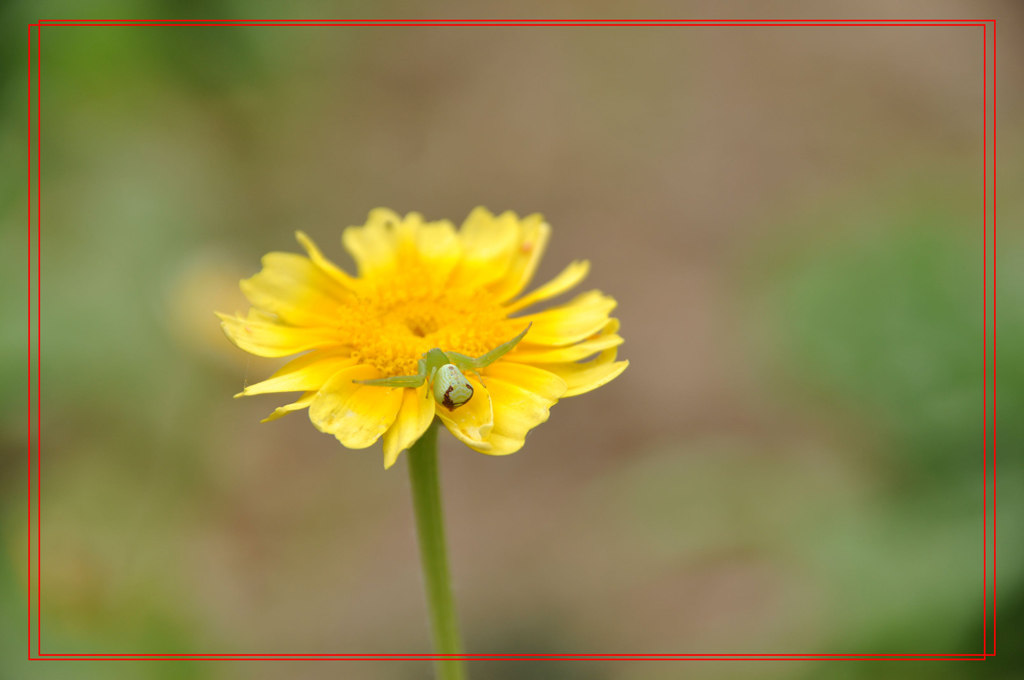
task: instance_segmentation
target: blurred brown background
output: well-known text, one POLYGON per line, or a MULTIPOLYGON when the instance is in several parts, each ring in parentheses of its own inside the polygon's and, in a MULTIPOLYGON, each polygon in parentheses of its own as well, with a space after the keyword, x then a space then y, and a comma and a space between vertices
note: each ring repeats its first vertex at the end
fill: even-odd
MULTIPOLYGON (((237 285, 269 250, 299 251, 292 232, 303 228, 334 259, 351 270, 339 233, 379 205, 459 221, 475 206, 543 213, 555 229, 538 284, 578 257, 593 261, 588 285, 616 296, 630 369, 606 388, 560 403, 519 454, 502 459, 478 455, 443 433, 441 463, 454 575, 467 648, 479 653, 975 653, 981 644, 981 28, 631 28, 45 27, 43 31, 43 609, 45 652, 409 653, 430 651, 405 466, 384 472, 379 448, 348 452, 299 415, 261 426, 281 396, 233 400, 230 395, 273 371, 277 363, 247 356, 223 338, 212 312, 246 308, 237 285)), ((522 662, 471 664, 473 678, 1024 678, 1011 638, 1024 619, 1022 528, 1024 371, 1024 241, 1020 236, 1021 52, 1024 12, 1018 2, 859 2, 839 14, 812 2, 775 3, 772 17, 995 18, 999 20, 1000 330, 1000 657, 978 663, 640 663, 522 662)), ((429 663, 34 663, 23 662, 25 615, 25 164, 25 22, 86 16, 75 4, 56 1, 5 4, 1 142, 9 158, 2 185, 3 386, 0 422, 0 678, 427 678, 429 663)), ((274 18, 284 16, 268 3, 107 1, 87 18, 274 18)), ((632 7, 634 17, 765 17, 764 4, 695 2, 632 7)), ((290 7, 288 17, 422 17, 412 3, 334 7, 312 0, 290 7)), ((622 17, 626 8, 605 4, 523 8, 521 16, 622 17)), ((479 6, 451 4, 429 17, 483 17, 479 6)))

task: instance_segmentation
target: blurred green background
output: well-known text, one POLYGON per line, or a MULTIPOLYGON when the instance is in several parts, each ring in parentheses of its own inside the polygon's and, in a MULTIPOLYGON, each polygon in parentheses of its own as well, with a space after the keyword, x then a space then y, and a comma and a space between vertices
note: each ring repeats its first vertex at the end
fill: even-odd
MULTIPOLYGON (((475 206, 544 213, 555 229, 538 283, 577 257, 593 261, 589 285, 616 296, 631 368, 607 388, 560 403, 519 454, 494 460, 442 436, 442 471, 455 581, 467 647, 479 653, 977 653, 981 644, 982 245, 981 30, 944 28, 261 28, 47 27, 43 31, 43 631, 45 653, 406 653, 430 651, 404 464, 384 472, 379 448, 347 452, 299 415, 261 426, 281 397, 230 398, 278 364, 241 353, 222 336, 212 312, 246 309, 236 281, 255 272, 265 251, 298 251, 292 232, 303 228, 338 262, 351 269, 339 233, 378 205, 459 221, 475 206)), ((832 662, 650 663, 520 662, 470 664, 474 678, 1021 678, 1024 661, 1012 642, 1024 621, 1024 465, 1024 248, 1019 161, 1024 121, 1019 91, 1024 12, 1016 3, 952 1, 942 11, 1000 21, 1000 90, 999 409, 1000 656, 984 663, 832 662)), ((0 327, 0 678, 428 678, 428 663, 24 662, 25 588, 25 27, 38 17, 83 17, 73 3, 24 1, 0 4, 2 70, 0 220, 4 326, 0 327)), ((90 18, 281 17, 268 3, 123 0, 99 4, 90 18)), ((417 5, 293 5, 290 16, 418 17, 417 5)), ((935 16, 928 2, 862 3, 848 17, 935 16)), ((714 3, 652 4, 637 16, 723 16, 714 3)), ((477 6, 453 4, 429 16, 480 16, 477 6)), ((759 16, 758 3, 733 3, 728 16, 759 16)), ((820 16, 820 4, 795 2, 790 16, 820 16)))

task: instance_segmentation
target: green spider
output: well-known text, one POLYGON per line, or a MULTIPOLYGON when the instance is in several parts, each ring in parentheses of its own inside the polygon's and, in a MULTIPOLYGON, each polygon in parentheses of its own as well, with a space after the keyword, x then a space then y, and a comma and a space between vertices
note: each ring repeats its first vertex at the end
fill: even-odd
POLYGON ((451 411, 465 404, 472 398, 474 390, 464 375, 463 371, 474 373, 483 382, 479 370, 493 363, 516 346, 524 337, 532 325, 532 321, 522 332, 512 339, 478 357, 472 357, 454 352, 444 352, 438 348, 434 348, 423 354, 418 363, 419 372, 415 375, 399 376, 366 380, 353 380, 354 383, 367 385, 409 388, 419 388, 425 381, 430 385, 436 402, 451 411))

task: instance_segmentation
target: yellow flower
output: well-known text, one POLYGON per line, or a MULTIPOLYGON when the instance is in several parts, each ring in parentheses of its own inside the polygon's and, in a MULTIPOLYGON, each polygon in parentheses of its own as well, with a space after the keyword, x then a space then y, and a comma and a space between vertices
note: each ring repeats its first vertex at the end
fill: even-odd
POLYGON ((546 246, 551 229, 539 214, 520 218, 510 211, 497 216, 477 207, 457 231, 449 221, 425 222, 417 212, 402 217, 387 209, 372 210, 364 226, 346 228, 341 241, 357 262, 359 277, 349 275, 327 259, 303 232, 296 235, 308 256, 277 252, 263 256, 263 270, 240 284, 252 306, 246 316, 218 314, 227 337, 242 350, 264 357, 281 357, 305 352, 266 380, 248 387, 238 396, 301 390, 300 399, 276 409, 264 422, 307 407, 311 421, 320 431, 333 434, 346 448, 367 448, 383 436, 385 469, 424 433, 436 414, 454 436, 476 451, 497 456, 519 451, 529 430, 548 419, 550 407, 563 397, 580 395, 614 379, 629 363, 616 361, 619 321, 609 317, 617 302, 598 291, 590 291, 554 308, 519 316, 510 316, 575 287, 588 273, 589 262, 575 261, 551 281, 518 298, 531 279, 546 246), (353 381, 417 374, 417 360, 431 348, 477 357, 516 336, 531 322, 529 333, 513 350, 468 379, 474 394, 466 404, 453 410, 436 405, 426 384, 416 388, 365 385, 353 381))

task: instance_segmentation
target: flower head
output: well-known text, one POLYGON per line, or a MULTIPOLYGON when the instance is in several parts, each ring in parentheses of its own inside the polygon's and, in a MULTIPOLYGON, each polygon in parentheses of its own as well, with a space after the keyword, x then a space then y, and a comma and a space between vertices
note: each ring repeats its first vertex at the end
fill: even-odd
POLYGON ((303 353, 264 381, 247 387, 239 396, 278 392, 304 392, 298 400, 276 409, 264 422, 307 407, 313 424, 349 448, 366 448, 383 436, 385 468, 392 466, 401 451, 415 443, 437 415, 452 434, 474 450, 497 456, 519 451, 528 431, 548 419, 550 407, 561 398, 585 393, 616 378, 629 363, 616 361, 619 322, 609 316, 617 302, 598 291, 590 291, 550 310, 511 316, 575 287, 588 273, 589 262, 575 261, 549 282, 522 296, 545 249, 551 229, 538 214, 520 218, 510 211, 497 216, 477 207, 457 231, 449 221, 426 222, 417 212, 402 217, 387 209, 372 210, 365 225, 345 229, 341 240, 358 265, 358 277, 351 276, 329 261, 303 232, 296 235, 308 256, 277 252, 264 256, 260 273, 240 283, 252 306, 247 315, 219 315, 228 338, 244 351, 269 358, 303 353), (481 357, 508 343, 529 325, 529 332, 492 362, 475 370, 463 370, 454 359, 416 386, 401 386, 415 381, 389 379, 420 374, 428 352, 438 349, 448 357, 481 357), (437 392, 439 379, 453 387, 437 392))

